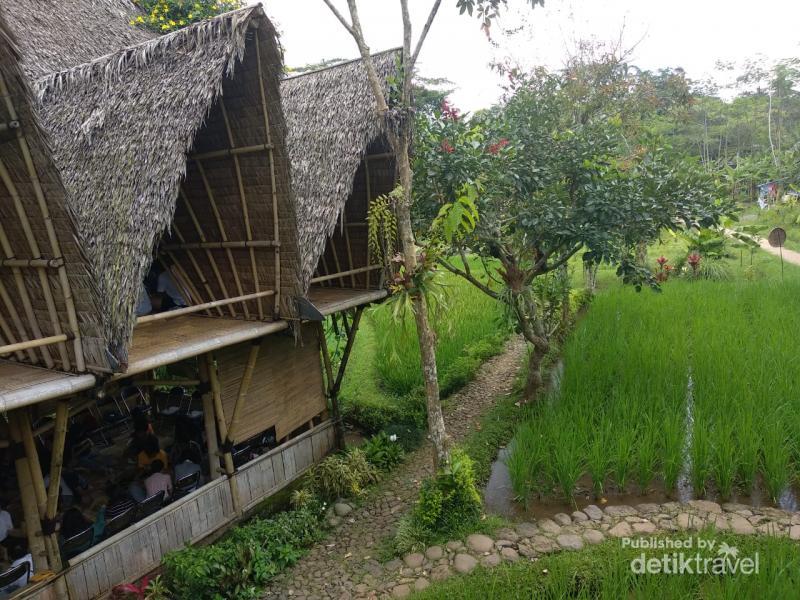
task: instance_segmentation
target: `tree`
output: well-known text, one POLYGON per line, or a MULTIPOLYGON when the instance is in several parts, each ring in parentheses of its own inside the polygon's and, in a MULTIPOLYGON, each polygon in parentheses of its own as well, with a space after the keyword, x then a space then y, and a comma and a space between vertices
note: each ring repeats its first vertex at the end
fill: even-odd
POLYGON ((638 128, 616 114, 619 106, 635 101, 629 95, 638 93, 626 83, 630 70, 609 68, 609 64, 583 65, 577 80, 574 67, 555 74, 541 69, 528 76, 514 75, 513 92, 501 108, 467 120, 443 111, 417 135, 416 192, 421 222, 429 219, 443 205, 463 196, 465 188, 473 188, 479 219, 472 233, 453 239, 449 255, 438 263, 507 306, 531 348, 526 396, 531 399, 542 386, 541 363, 550 348, 550 340, 563 322, 558 306, 564 307, 565 264, 580 252, 588 264, 615 263, 619 277, 638 286, 655 283, 650 273, 635 262, 634 249, 639 242, 655 239, 662 230, 715 224, 728 207, 716 200, 713 178, 695 161, 672 153, 651 136, 629 137, 638 128), (596 74, 605 72, 607 98, 597 98, 598 91, 584 86, 585 81, 596 81, 596 74), (471 273, 468 255, 481 257, 489 282, 471 273))
POLYGON ((138 25, 160 33, 167 33, 186 26, 192 23, 216 16, 225 12, 241 8, 244 4, 243 0, 134 0, 135 4, 141 8, 145 14, 137 17, 131 21, 131 25, 138 25))
MULTIPOLYGON (((338 10, 332 0, 323 0, 342 26, 353 37, 365 66, 371 88, 376 99, 376 118, 385 121, 389 132, 389 141, 396 159, 402 193, 402 197, 395 205, 402 256, 401 267, 407 279, 419 341, 425 391, 429 433, 435 449, 434 458, 435 468, 449 464, 449 445, 440 403, 435 351, 436 346, 435 335, 429 321, 428 309, 424 296, 425 269, 429 263, 425 261, 419 262, 412 228, 411 213, 413 194, 413 175, 409 153, 413 121, 412 81, 419 55, 440 8, 442 0, 433 0, 425 23, 416 42, 412 48, 412 28, 408 0, 400 0, 403 37, 400 94, 390 107, 371 57, 360 19, 356 0, 347 0, 349 20, 338 10)), ((492 20, 508 0, 457 0, 457 6, 462 13, 476 14, 485 29, 490 27, 492 20)), ((526 0, 533 8, 544 0, 526 0)))

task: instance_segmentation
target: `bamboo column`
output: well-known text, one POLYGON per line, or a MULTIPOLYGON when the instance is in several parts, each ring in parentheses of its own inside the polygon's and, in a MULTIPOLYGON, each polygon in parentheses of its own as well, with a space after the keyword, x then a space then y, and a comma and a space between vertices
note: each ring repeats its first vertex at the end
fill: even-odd
POLYGON ((44 571, 49 570, 45 540, 41 533, 39 515, 37 508, 37 499, 32 480, 28 457, 27 457, 22 444, 22 437, 18 423, 19 417, 18 411, 9 412, 9 428, 13 444, 15 466, 23 511, 27 538, 34 565, 34 571, 44 571))
POLYGON ((277 188, 275 177, 274 155, 265 86, 264 81, 260 48, 260 35, 258 30, 255 34, 257 63, 262 110, 264 119, 265 133, 269 149, 268 150, 271 186, 273 217, 273 237, 276 244, 274 251, 274 267, 275 271, 274 288, 276 292, 275 297, 274 312, 276 317, 280 314, 281 294, 281 282, 280 233, 277 188))
MULTIPOLYGON (((365 159, 363 162, 365 169, 367 211, 369 214, 369 209, 372 201, 371 186, 371 179, 369 167, 369 161, 365 159)), ((366 264, 370 266, 371 262, 369 243, 367 243, 366 252, 366 264)), ((367 270, 366 277, 366 289, 370 289, 370 272, 367 270)))
POLYGON ((210 380, 210 371, 214 368, 211 355, 212 354, 208 353, 200 357, 199 364, 199 379, 204 388, 202 396, 204 425, 207 443, 210 479, 213 480, 217 479, 221 474, 219 455, 217 432, 215 421, 214 401, 212 388, 210 380))
POLYGON ((242 378, 227 433, 227 442, 233 445, 238 425, 239 419, 239 415, 245 403, 246 396, 249 388, 262 341, 262 337, 252 341, 251 348, 246 366, 242 378))
MULTIPOLYGON (((47 517, 48 494, 46 489, 31 425, 29 411, 22 409, 17 412, 17 423, 28 462, 33 487, 38 507, 39 520, 44 521, 47 517)), ((54 571, 60 570, 60 555, 58 549, 58 543, 55 535, 42 533, 50 567, 54 571)), ((58 493, 60 486, 60 472, 59 477, 56 481, 51 480, 50 485, 58 493)))
POLYGON ((344 448, 344 428, 342 423, 338 401, 338 394, 334 393, 333 388, 334 379, 331 360, 324 329, 323 321, 316 322, 317 335, 323 360, 326 376, 326 394, 331 402, 331 409, 334 421, 335 441, 336 446, 339 450, 344 448))
POLYGON ((238 515, 241 514, 241 504, 238 489, 238 483, 235 477, 235 471, 232 456, 232 445, 227 443, 228 437, 227 427, 222 402, 220 385, 217 371, 213 363, 211 354, 207 354, 211 387, 216 420, 220 438, 224 441, 224 446, 222 449, 222 454, 225 472, 229 480, 234 513, 238 515))

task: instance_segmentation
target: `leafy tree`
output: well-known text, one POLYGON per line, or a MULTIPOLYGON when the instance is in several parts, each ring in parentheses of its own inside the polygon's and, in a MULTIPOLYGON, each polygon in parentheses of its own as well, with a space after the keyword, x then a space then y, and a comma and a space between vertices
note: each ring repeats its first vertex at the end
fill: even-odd
POLYGON ((564 307, 565 264, 580 252, 585 263, 616 263, 618 275, 636 285, 655 284, 650 273, 635 263, 634 248, 641 241, 656 238, 661 230, 715 224, 727 206, 715 201, 714 179, 694 161, 675 154, 651 137, 629 138, 638 127, 617 115, 619 104, 635 103, 638 92, 627 84, 628 69, 609 69, 605 60, 600 65, 584 64, 580 68, 553 74, 541 69, 528 76, 515 75, 512 94, 499 109, 466 119, 447 108, 421 127, 417 137, 416 181, 417 223, 424 227, 443 206, 464 195, 464 188, 473 188, 478 220, 473 230, 449 240, 449 256, 440 257, 439 264, 505 304, 531 348, 527 394, 530 399, 542 386, 541 363, 559 326, 557 303, 564 307), (600 71, 610 79, 603 89, 611 93, 602 98, 588 85, 600 71), (483 258, 484 278, 471 273, 467 255, 483 258))
MULTIPOLYGON (((425 289, 431 262, 429 258, 419 262, 412 228, 411 213, 414 183, 410 155, 413 119, 413 86, 412 79, 420 52, 441 7, 441 0, 432 0, 426 21, 412 48, 412 28, 408 0, 399 0, 403 35, 402 80, 398 92, 392 100, 391 108, 382 86, 365 40, 356 0, 347 0, 348 17, 341 13, 332 0, 322 0, 348 33, 353 37, 365 66, 376 103, 376 118, 386 121, 390 132, 389 141, 396 159, 403 198, 395 203, 402 258, 400 266, 406 281, 403 287, 413 310, 420 345, 421 363, 424 379, 429 433, 435 449, 434 468, 449 464, 449 445, 441 409, 435 355, 435 335, 429 321, 428 308, 425 298, 425 289)), ((508 0, 458 0, 457 5, 461 12, 476 13, 487 31, 492 19, 508 0)), ((543 0, 526 0, 531 7, 542 4, 543 0)))
POLYGON ((244 5, 244 0, 133 0, 145 13, 132 20, 130 24, 144 27, 160 33, 167 33, 179 29, 192 23, 216 16, 223 13, 240 8, 244 5))

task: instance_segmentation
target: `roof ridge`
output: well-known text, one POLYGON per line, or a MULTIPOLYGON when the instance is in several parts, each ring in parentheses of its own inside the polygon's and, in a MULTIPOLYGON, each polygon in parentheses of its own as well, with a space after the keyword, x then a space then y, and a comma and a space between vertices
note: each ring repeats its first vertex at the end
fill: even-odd
POLYGON ((225 34, 233 33, 235 29, 252 18, 266 17, 261 3, 221 14, 212 18, 197 22, 175 31, 140 43, 125 47, 113 52, 63 70, 47 74, 34 81, 32 86, 40 103, 47 93, 55 89, 62 89, 76 81, 84 81, 101 75, 108 81, 113 79, 132 65, 139 67, 147 66, 157 54, 163 54, 175 46, 187 44, 192 47, 225 34))
MULTIPOLYGON (((362 62, 364 58, 360 57, 346 60, 333 65, 330 65, 316 69, 306 71, 292 75, 290 74, 284 77, 284 81, 300 78, 309 75, 315 75, 325 71, 342 67, 353 64, 357 62, 362 62)), ((382 55, 398 52, 402 52, 403 48, 400 46, 396 46, 391 48, 370 54, 371 57, 378 57, 382 55)))

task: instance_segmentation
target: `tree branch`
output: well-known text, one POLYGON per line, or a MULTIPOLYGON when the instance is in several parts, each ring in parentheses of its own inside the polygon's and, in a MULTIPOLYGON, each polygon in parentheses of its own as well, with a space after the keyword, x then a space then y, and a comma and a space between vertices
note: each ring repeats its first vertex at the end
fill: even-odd
POLYGON ((563 265, 583 247, 583 243, 579 243, 564 255, 555 263, 544 268, 541 272, 544 273, 550 272, 558 268, 563 265))
POLYGON ((413 53, 411 56, 409 64, 412 70, 415 66, 415 65, 425 40, 441 5, 441 0, 435 0, 416 45, 413 53))
POLYGON ((470 274, 463 270, 459 269, 443 259, 438 259, 437 262, 447 270, 463 278, 468 281, 480 290, 489 296, 497 300, 501 300, 502 299, 500 295, 478 280, 470 274))
POLYGON ((349 24, 343 16, 332 3, 332 0, 322 0, 328 7, 334 15, 340 22, 343 26, 355 39, 356 33, 351 24, 349 24))

